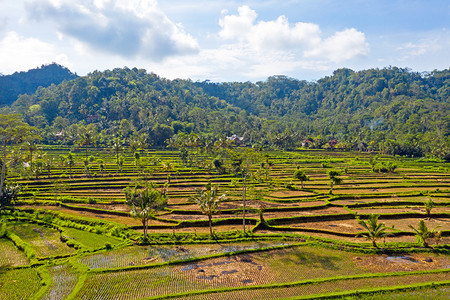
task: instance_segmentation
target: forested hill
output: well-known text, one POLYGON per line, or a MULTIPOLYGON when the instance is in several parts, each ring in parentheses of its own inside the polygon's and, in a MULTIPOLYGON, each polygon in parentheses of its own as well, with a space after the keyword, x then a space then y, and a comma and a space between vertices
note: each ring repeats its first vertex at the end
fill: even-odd
POLYGON ((36 91, 38 87, 47 87, 53 84, 58 84, 65 80, 71 80, 77 77, 76 74, 71 73, 69 69, 55 63, 47 65, 44 65, 39 68, 33 69, 26 72, 16 72, 11 75, 0 75, 0 105, 9 105, 16 101, 20 94, 32 94, 36 91))
POLYGON ((420 155, 430 153, 444 157, 449 145, 449 123, 450 69, 428 73, 417 73, 394 67, 380 69, 373 69, 357 72, 347 69, 336 70, 333 75, 314 82, 308 82, 282 76, 273 76, 262 82, 227 83, 195 82, 188 80, 168 80, 140 69, 121 68, 102 72, 96 71, 88 75, 37 91, 33 96, 23 95, 12 106, 13 110, 22 113, 26 121, 35 126, 46 129, 47 133, 60 131, 70 125, 82 122, 95 124, 96 129, 110 135, 120 132, 120 124, 124 119, 132 125, 130 130, 145 134, 156 145, 163 145, 166 139, 180 132, 193 133, 213 138, 234 134, 245 136, 246 143, 289 148, 297 146, 302 139, 308 138, 324 142, 336 138, 342 146, 353 147, 360 142, 393 154, 420 155))

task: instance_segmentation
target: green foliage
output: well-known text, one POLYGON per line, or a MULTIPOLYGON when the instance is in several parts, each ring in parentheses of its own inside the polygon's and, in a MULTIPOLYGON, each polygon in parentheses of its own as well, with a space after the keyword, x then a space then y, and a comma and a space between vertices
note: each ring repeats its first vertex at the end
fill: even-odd
POLYGON ((95 139, 96 143, 106 144, 110 140, 119 135, 127 140, 134 140, 133 134, 139 132, 156 146, 165 146, 165 141, 176 135, 194 133, 203 137, 213 137, 226 143, 224 136, 238 135, 245 136, 243 143, 265 147, 289 149, 299 147, 303 138, 310 138, 312 148, 330 147, 344 149, 374 150, 387 154, 418 157, 428 155, 445 159, 450 159, 449 140, 444 131, 447 125, 446 113, 448 109, 447 84, 448 70, 435 71, 427 75, 393 67, 381 69, 374 69, 357 72, 347 69, 336 70, 333 75, 311 83, 282 76, 274 76, 256 83, 230 83, 194 82, 187 80, 167 80, 141 70, 125 68, 90 73, 86 76, 63 82, 55 87, 41 89, 31 96, 23 96, 13 104, 15 110, 23 113, 26 121, 45 130, 45 143, 75 144, 82 133, 74 127, 86 127, 85 122, 97 123, 104 139, 95 139))
POLYGON ((432 230, 429 230, 427 226, 424 221, 425 220, 420 220, 417 229, 410 225, 409 226, 414 232, 417 239, 420 244, 421 242, 424 247, 428 247, 428 243, 427 240, 433 237, 435 234, 439 235, 441 234, 436 232, 436 228, 432 230))
POLYGON ((6 236, 6 225, 3 221, 2 219, 0 222, 0 238, 2 238, 6 236))
POLYGON ((45 287, 41 281, 40 273, 34 268, 24 268, 22 269, 14 269, 0 275, 0 282, 2 283, 0 287, 0 299, 34 299, 35 296, 39 295, 39 289, 45 287))
POLYGON ((19 237, 15 234, 9 231, 7 231, 6 234, 7 237, 15 244, 18 249, 23 251, 29 259, 31 259, 35 257, 35 252, 31 246, 27 243, 26 243, 19 237))
POLYGON ((303 182, 309 180, 309 176, 307 176, 305 172, 298 167, 297 168, 293 175, 293 178, 301 181, 301 187, 303 190, 304 186, 303 182))
POLYGON ((362 220, 358 220, 358 224, 364 227, 367 231, 368 232, 364 234, 360 234, 360 236, 364 237, 369 240, 372 241, 373 246, 377 248, 376 241, 376 240, 387 236, 391 233, 386 232, 387 227, 382 223, 378 223, 378 221, 379 215, 370 214, 368 220, 366 221, 362 220))
POLYGON ((343 180, 339 177, 337 177, 341 175, 341 173, 339 171, 335 170, 332 170, 328 171, 328 176, 330 180, 330 194, 332 194, 334 184, 341 184, 343 180))
POLYGON ((434 206, 434 203, 432 199, 430 197, 428 200, 424 202, 424 207, 426 211, 427 216, 430 217, 431 211, 434 206))
POLYGON ((167 204, 167 198, 158 191, 152 184, 144 183, 142 187, 136 185, 132 188, 129 187, 123 190, 126 198, 126 202, 131 208, 131 215, 135 218, 141 220, 144 228, 144 240, 148 239, 147 238, 148 220, 155 217, 157 213, 163 209, 167 204))
POLYGON ((8 184, 8 183, 3 186, 2 193, 0 193, 0 211, 6 207, 11 205, 14 203, 18 196, 21 191, 21 187, 19 185, 15 184, 8 184))
POLYGON ((203 214, 207 215, 208 217, 210 231, 210 235, 213 236, 212 225, 212 218, 213 214, 217 213, 220 202, 225 201, 226 194, 218 195, 218 186, 211 187, 211 184, 208 184, 204 190, 197 190, 195 195, 190 197, 189 201, 196 203, 199 207, 203 214))
MULTIPOLYGON (((19 98, 19 102, 24 102, 28 101, 29 95, 33 94, 39 87, 47 87, 53 84, 57 85, 64 80, 70 80, 76 78, 76 74, 71 73, 69 69, 55 63, 47 65, 43 65, 39 68, 32 69, 26 72, 15 72, 14 74, 5 76, 0 76, 0 87, 1 85, 0 94, 0 105, 10 105, 19 98)), ((50 107, 45 106, 44 109, 50 113, 55 113, 55 111, 50 107)))

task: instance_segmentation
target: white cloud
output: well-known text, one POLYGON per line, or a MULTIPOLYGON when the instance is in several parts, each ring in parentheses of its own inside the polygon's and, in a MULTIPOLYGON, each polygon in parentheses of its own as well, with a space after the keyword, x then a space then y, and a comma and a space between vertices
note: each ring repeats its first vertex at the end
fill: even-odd
POLYGON ((257 16, 256 12, 247 6, 243 6, 238 9, 238 15, 228 15, 224 14, 218 23, 222 28, 218 35, 225 41, 229 41, 237 43, 243 43, 259 52, 275 51, 288 52, 295 54, 296 60, 315 59, 322 61, 339 62, 348 60, 361 55, 367 55, 369 48, 368 43, 366 42, 364 33, 360 32, 353 28, 338 32, 330 37, 324 39, 318 24, 299 22, 291 25, 285 16, 281 16, 272 21, 262 21, 256 22, 257 16))
POLYGON ((150 70, 169 78, 184 77, 199 79, 209 79, 215 81, 244 80, 257 80, 278 74, 297 74, 303 70, 322 72, 335 68, 337 63, 347 61, 358 56, 366 55, 368 51, 368 46, 363 33, 353 29, 348 29, 335 33, 328 37, 323 37, 320 28, 317 24, 301 22, 291 24, 285 16, 280 16, 274 20, 258 21, 257 13, 248 6, 240 6, 237 14, 230 14, 227 10, 223 10, 219 23, 221 29, 217 34, 217 44, 209 49, 203 48, 195 55, 186 56, 181 58, 173 57, 156 64, 152 64, 150 70))
POLYGON ((36 0, 27 4, 26 9, 31 18, 39 21, 50 20, 56 23, 58 31, 96 49, 130 58, 145 58, 157 61, 176 55, 182 55, 196 53, 199 47, 197 41, 190 35, 184 32, 181 27, 176 25, 163 13, 156 8, 156 1, 133 0, 129 1, 111 0, 88 0, 82 1, 60 0, 36 0))
POLYGON ((54 62, 58 63, 70 68, 72 66, 68 59, 66 54, 58 52, 53 45, 46 43, 34 38, 25 38, 20 36, 15 32, 9 31, 0 42, 0 65, 4 66, 1 70, 7 74, 17 71, 24 71, 47 63, 54 62))
POLYGON ((339 62, 348 60, 358 56, 367 55, 369 50, 369 46, 365 39, 364 33, 360 32, 353 28, 352 29, 348 29, 336 33, 332 36, 320 42, 312 49, 305 51, 305 57, 316 57, 329 59, 330 61, 339 62))
MULTIPOLYGON (((248 6, 243 6, 238 8, 239 15, 224 15, 219 21, 219 25, 223 28, 219 34, 222 38, 227 39, 241 39, 247 38, 248 33, 252 30, 253 24, 256 19, 257 15, 255 11, 251 10, 248 6)), ((229 12, 225 10, 221 13, 225 14, 229 12)))
MULTIPOLYGON (((400 53, 399 57, 399 61, 405 61, 403 60, 413 59, 419 56, 423 56, 430 53, 436 52, 442 48, 442 45, 445 45, 445 40, 438 36, 432 37, 412 43, 413 42, 408 42, 397 47, 397 52, 400 53)), ((447 44, 450 44, 449 41, 448 39, 447 44)))

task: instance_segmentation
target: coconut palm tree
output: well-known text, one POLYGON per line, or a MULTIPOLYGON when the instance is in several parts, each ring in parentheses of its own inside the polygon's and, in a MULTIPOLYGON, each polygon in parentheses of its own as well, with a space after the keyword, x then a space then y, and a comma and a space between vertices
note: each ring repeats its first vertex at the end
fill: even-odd
POLYGON ((86 146, 85 147, 85 162, 89 161, 88 160, 88 147, 89 147, 96 142, 95 141, 97 134, 97 130, 94 124, 90 124, 86 126, 82 126, 78 128, 79 130, 78 137, 79 135, 79 141, 80 147, 86 146))
POLYGON ((29 152, 29 156, 30 164, 31 169, 33 170, 34 166, 33 161, 33 154, 38 150, 38 146, 37 145, 34 141, 30 140, 31 141, 25 141, 22 146, 23 146, 23 148, 29 152))
POLYGON ((207 215, 209 224, 210 234, 213 237, 212 226, 212 215, 217 213, 219 204, 224 200, 225 200, 226 194, 218 195, 218 186, 211 187, 211 184, 207 183, 205 190, 197 190, 197 194, 191 197, 190 196, 190 201, 197 204, 201 210, 203 214, 207 215))
POLYGON ((419 224, 417 229, 410 225, 409 226, 415 233, 416 239, 417 237, 418 242, 423 243, 421 244, 425 247, 428 247, 428 243, 427 240, 433 237, 435 233, 435 229, 431 230, 429 230, 424 221, 425 220, 421 220, 420 219, 419 224))
POLYGON ((358 220, 358 223, 362 226, 367 230, 367 233, 363 234, 359 234, 356 236, 362 236, 371 241, 374 247, 377 247, 376 242, 379 239, 387 236, 391 233, 385 232, 388 227, 386 227, 384 223, 378 223, 378 221, 379 215, 370 214, 368 220, 366 221, 362 220, 358 220))
POLYGON ((71 179, 72 177, 72 168, 74 167, 75 163, 74 157, 72 153, 67 154, 66 163, 69 168, 69 175, 71 179))
POLYGON ((144 231, 144 240, 147 240, 148 225, 148 221, 154 218, 159 211, 163 210, 167 203, 167 198, 158 191, 153 185, 145 183, 143 187, 136 186, 132 189, 129 187, 123 190, 126 198, 126 202, 131 208, 131 214, 135 219, 139 219, 142 223, 144 231))
POLYGON ((117 138, 114 138, 110 146, 111 151, 115 153, 116 157, 116 164, 117 168, 116 171, 116 175, 118 174, 119 168, 119 156, 122 149, 122 144, 120 138, 116 137, 117 138))

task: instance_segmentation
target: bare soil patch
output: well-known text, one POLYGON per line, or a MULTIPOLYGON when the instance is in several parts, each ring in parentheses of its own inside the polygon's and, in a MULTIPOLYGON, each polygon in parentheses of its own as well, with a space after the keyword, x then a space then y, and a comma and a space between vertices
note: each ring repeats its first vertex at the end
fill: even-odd
POLYGON ((315 194, 310 192, 304 191, 298 191, 284 190, 282 191, 277 191, 272 193, 268 195, 269 197, 280 198, 285 198, 298 197, 315 195, 315 194))
POLYGON ((406 187, 404 188, 400 187, 384 188, 362 189, 339 189, 338 187, 333 190, 333 194, 338 195, 357 194, 367 194, 388 193, 403 193, 417 191, 427 191, 427 190, 431 191, 435 190, 435 188, 431 186, 429 187, 406 187))
MULTIPOLYGON (((409 207, 402 207, 388 208, 384 207, 374 208, 353 208, 352 210, 358 211, 358 213, 368 214, 373 213, 373 214, 394 213, 404 213, 408 212, 419 213, 426 213, 426 210, 422 207, 424 206, 413 206, 409 207)), ((432 209, 432 213, 448 213, 450 212, 450 208, 446 207, 435 207, 432 209)))
MULTIPOLYGON (((399 219, 383 220, 381 215, 379 219, 380 222, 384 222, 386 226, 390 227, 394 226, 394 228, 404 231, 408 231, 412 232, 411 228, 409 228, 409 224, 417 228, 421 218, 409 218, 399 219)), ((437 229, 442 231, 446 230, 450 230, 450 220, 446 219, 438 218, 424 218, 425 223, 430 230, 439 226, 441 226, 437 229)))
POLYGON ((71 204, 72 206, 85 207, 90 207, 100 209, 113 211, 128 212, 130 211, 130 207, 125 204, 82 204, 76 203, 78 204, 71 204))
POLYGON ((177 266, 174 271, 185 274, 190 280, 216 285, 236 286, 269 283, 273 278, 272 273, 266 265, 259 259, 250 254, 242 254, 233 256, 214 259, 210 259, 191 264, 177 266))
POLYGON ((415 253, 414 254, 388 255, 355 256, 353 259, 354 263, 358 266, 364 268, 371 272, 391 272, 414 271, 418 271, 450 268, 450 257, 448 256, 429 253, 415 253))
MULTIPOLYGON (((149 227, 149 232, 154 233, 189 233, 208 233, 209 235, 209 227, 207 226, 196 226, 192 227, 177 228, 157 229, 150 229, 149 227)), ((226 232, 235 231, 239 230, 242 231, 243 227, 242 225, 217 225, 212 228, 214 232, 226 232)), ((252 226, 253 225, 247 225, 247 230, 249 230, 252 226)), ((143 230, 142 230, 138 230, 136 231, 143 232, 143 230)))
POLYGON ((334 231, 336 232, 353 233, 356 235, 359 232, 365 229, 357 223, 359 222, 355 219, 351 219, 349 220, 335 220, 331 221, 311 222, 302 222, 294 223, 287 225, 282 226, 288 226, 294 228, 300 228, 298 229, 305 228, 318 229, 334 231))

